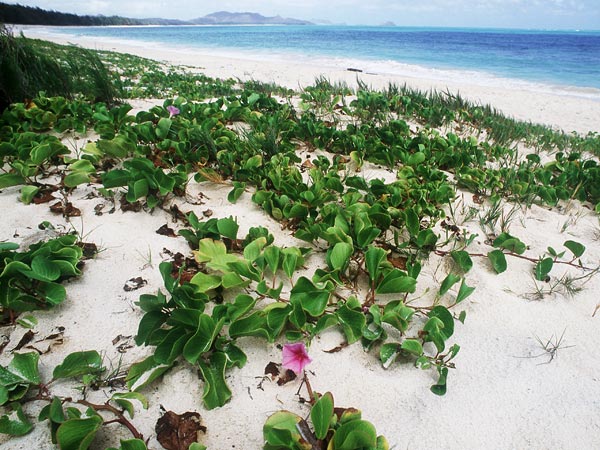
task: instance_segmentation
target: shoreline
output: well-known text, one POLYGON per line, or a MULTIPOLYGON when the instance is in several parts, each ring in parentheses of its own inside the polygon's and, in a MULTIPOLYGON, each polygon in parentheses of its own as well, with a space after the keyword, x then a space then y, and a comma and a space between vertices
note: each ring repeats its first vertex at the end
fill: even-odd
MULTIPOLYGON (((271 82, 293 89, 301 89, 314 83, 316 77, 323 76, 333 81, 345 82, 351 87, 356 87, 358 78, 374 89, 385 89, 390 83, 412 87, 424 91, 435 90, 443 92, 458 93, 472 102, 495 107, 506 115, 522 121, 543 124, 568 133, 575 132, 582 134, 600 131, 597 119, 600 115, 600 100, 582 97, 565 89, 555 92, 532 90, 536 83, 523 82, 523 86, 492 86, 477 80, 462 81, 437 79, 422 71, 414 76, 385 73, 385 68, 378 68, 377 72, 366 70, 360 73, 347 70, 350 63, 348 59, 338 58, 326 62, 318 59, 299 62, 285 59, 280 61, 251 54, 246 57, 223 50, 212 51, 131 40, 127 41, 107 38, 95 38, 84 36, 76 36, 51 32, 52 27, 13 26, 13 32, 21 32, 27 37, 47 40, 61 44, 73 44, 92 49, 128 53, 172 64, 197 68, 208 76, 218 78, 238 78, 243 81, 252 80, 271 82)), ((416 66, 406 65, 409 71, 416 66)))

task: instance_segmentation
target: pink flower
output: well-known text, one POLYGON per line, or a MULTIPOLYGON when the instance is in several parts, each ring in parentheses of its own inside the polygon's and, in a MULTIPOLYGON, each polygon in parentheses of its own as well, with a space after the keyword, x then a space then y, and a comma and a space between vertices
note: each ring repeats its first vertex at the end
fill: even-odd
POLYGON ((180 114, 180 110, 176 107, 172 105, 170 105, 166 107, 166 108, 169 113, 171 117, 180 114))
POLYGON ((289 369, 300 375, 303 371, 306 365, 307 365, 312 361, 308 354, 304 343, 300 342, 301 343, 289 344, 285 344, 282 353, 283 359, 282 363, 284 368, 289 369))

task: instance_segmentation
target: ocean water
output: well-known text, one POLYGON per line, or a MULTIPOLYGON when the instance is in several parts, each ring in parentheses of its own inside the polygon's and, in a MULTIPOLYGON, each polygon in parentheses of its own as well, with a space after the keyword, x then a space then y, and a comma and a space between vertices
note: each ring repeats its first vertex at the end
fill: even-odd
POLYGON ((335 26, 150 26, 146 27, 74 27, 54 28, 52 32, 122 41, 138 41, 172 47, 182 51, 189 49, 250 59, 270 59, 313 62, 319 65, 357 68, 367 72, 425 77, 442 80, 470 81, 484 85, 520 85, 533 89, 566 93, 600 100, 600 32, 471 29, 335 26))

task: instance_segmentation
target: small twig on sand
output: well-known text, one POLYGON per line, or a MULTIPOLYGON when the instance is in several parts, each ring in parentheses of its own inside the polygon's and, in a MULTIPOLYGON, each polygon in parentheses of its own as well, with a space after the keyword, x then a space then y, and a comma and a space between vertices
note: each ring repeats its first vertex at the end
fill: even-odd
POLYGON ((540 363, 537 365, 548 364, 554 360, 557 355, 558 349, 565 349, 574 347, 574 345, 566 346, 562 344, 566 330, 565 328, 559 338, 553 334, 548 340, 544 342, 536 335, 534 335, 537 341, 545 352, 537 355, 520 357, 521 356, 517 356, 517 358, 538 358, 543 356, 548 355, 549 357, 548 361, 540 363))

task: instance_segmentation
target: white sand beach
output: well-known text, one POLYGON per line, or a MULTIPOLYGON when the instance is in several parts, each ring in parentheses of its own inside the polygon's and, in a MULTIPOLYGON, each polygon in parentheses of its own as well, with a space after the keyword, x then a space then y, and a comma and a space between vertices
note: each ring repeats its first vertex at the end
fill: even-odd
MULTIPOLYGON (((592 277, 573 298, 559 292, 535 299, 531 262, 510 258, 507 272, 494 275, 486 258, 478 258, 466 281, 477 290, 455 310, 468 313, 464 325, 459 323, 450 341, 461 346, 448 380, 448 393, 440 398, 429 391, 435 374, 404 363, 383 369, 375 352, 365 353, 358 342, 336 353, 325 353, 345 341, 338 331, 329 331, 316 338, 308 351, 313 361, 307 368, 313 389, 320 392, 332 391, 337 406, 358 408, 388 440, 392 449, 600 449, 600 312, 593 316, 600 301, 600 276, 592 277), (540 342, 551 344, 545 350, 540 342)), ((102 251, 92 260, 87 261, 81 277, 67 284, 68 300, 52 311, 33 313, 39 320, 33 345, 40 349, 50 344, 42 340, 63 326, 62 343, 40 358, 42 378, 50 379, 50 370, 70 352, 94 349, 102 352, 107 368, 126 367, 148 355, 151 349, 136 347, 133 341, 142 312, 135 304, 140 294, 153 293, 163 288, 158 266, 172 252, 191 253, 186 240, 159 235, 155 231, 165 223, 177 230, 181 227, 165 211, 109 213, 109 204, 97 215, 102 198, 88 196, 92 188, 79 185, 70 198, 83 215, 67 220, 50 212, 47 205, 24 205, 19 202, 19 188, 7 188, 0 193, 1 239, 24 244, 44 235, 36 226, 45 220, 81 234, 84 241, 96 243, 102 251), (141 277, 148 282, 140 289, 126 293, 123 288, 128 279, 141 277)), ((202 405, 202 383, 197 372, 182 364, 141 392, 149 398, 149 410, 137 409, 133 421, 149 442, 149 448, 160 449, 154 429, 161 408, 179 413, 199 411, 207 431, 200 441, 211 450, 251 450, 263 448, 262 427, 267 416, 283 408, 306 416, 310 408, 298 401, 299 380, 280 386, 262 377, 269 361, 281 362, 281 350, 259 339, 241 338, 239 343, 249 357, 245 368, 228 371, 227 379, 234 396, 226 406, 208 412, 202 405)), ((514 118, 581 133, 600 130, 600 102, 580 97, 476 85, 467 80, 461 85, 432 80, 365 73, 357 75, 374 89, 384 87, 390 82, 459 93, 470 100, 492 105, 514 118)), ((62 43, 71 42, 89 48, 126 52, 166 62, 195 67, 211 77, 254 79, 296 88, 311 84, 317 75, 354 84, 357 74, 340 68, 282 64, 174 51, 164 48, 60 36, 27 27, 24 35, 62 43)), ((600 226, 597 214, 577 201, 554 208, 537 206, 517 212, 509 230, 529 246, 526 254, 534 258, 543 254, 549 245, 561 250, 565 240, 575 240, 587 246, 581 262, 591 268, 600 262, 600 226)), ((252 202, 248 191, 233 205, 226 200, 231 186, 207 182, 189 184, 185 198, 195 201, 174 200, 182 211, 194 211, 199 217, 209 208, 215 217, 235 216, 240 226, 239 237, 258 224, 268 227, 278 246, 299 245, 298 241, 252 202)), ((431 302, 449 263, 449 258, 433 257, 425 264, 414 297, 419 302, 431 302)), ((0 437, 1 449, 52 449, 47 423, 39 423, 31 434, 21 438, 0 437)), ((101 431, 92 448, 118 447, 118 439, 129 437, 123 427, 113 426, 101 431)), ((476 216, 460 226, 478 235, 469 251, 485 254, 489 249, 476 216)), ((16 325, 0 329, 11 340, 0 359, 6 365, 11 350, 27 330, 16 325)), ((313 253, 306 262, 311 271, 324 265, 324 253, 313 253)), ((363 176, 371 179, 390 175, 383 170, 365 165, 363 176)), ((90 400, 105 402, 110 390, 89 391, 90 400)), ((585 272, 560 266, 553 270, 558 277, 567 272, 580 276, 585 272)), ((58 384, 52 388, 62 395, 70 395, 72 385, 58 384)), ((465 193, 464 204, 472 206, 472 194, 465 193)), ((30 416, 37 415, 36 406, 31 403, 30 416)))

